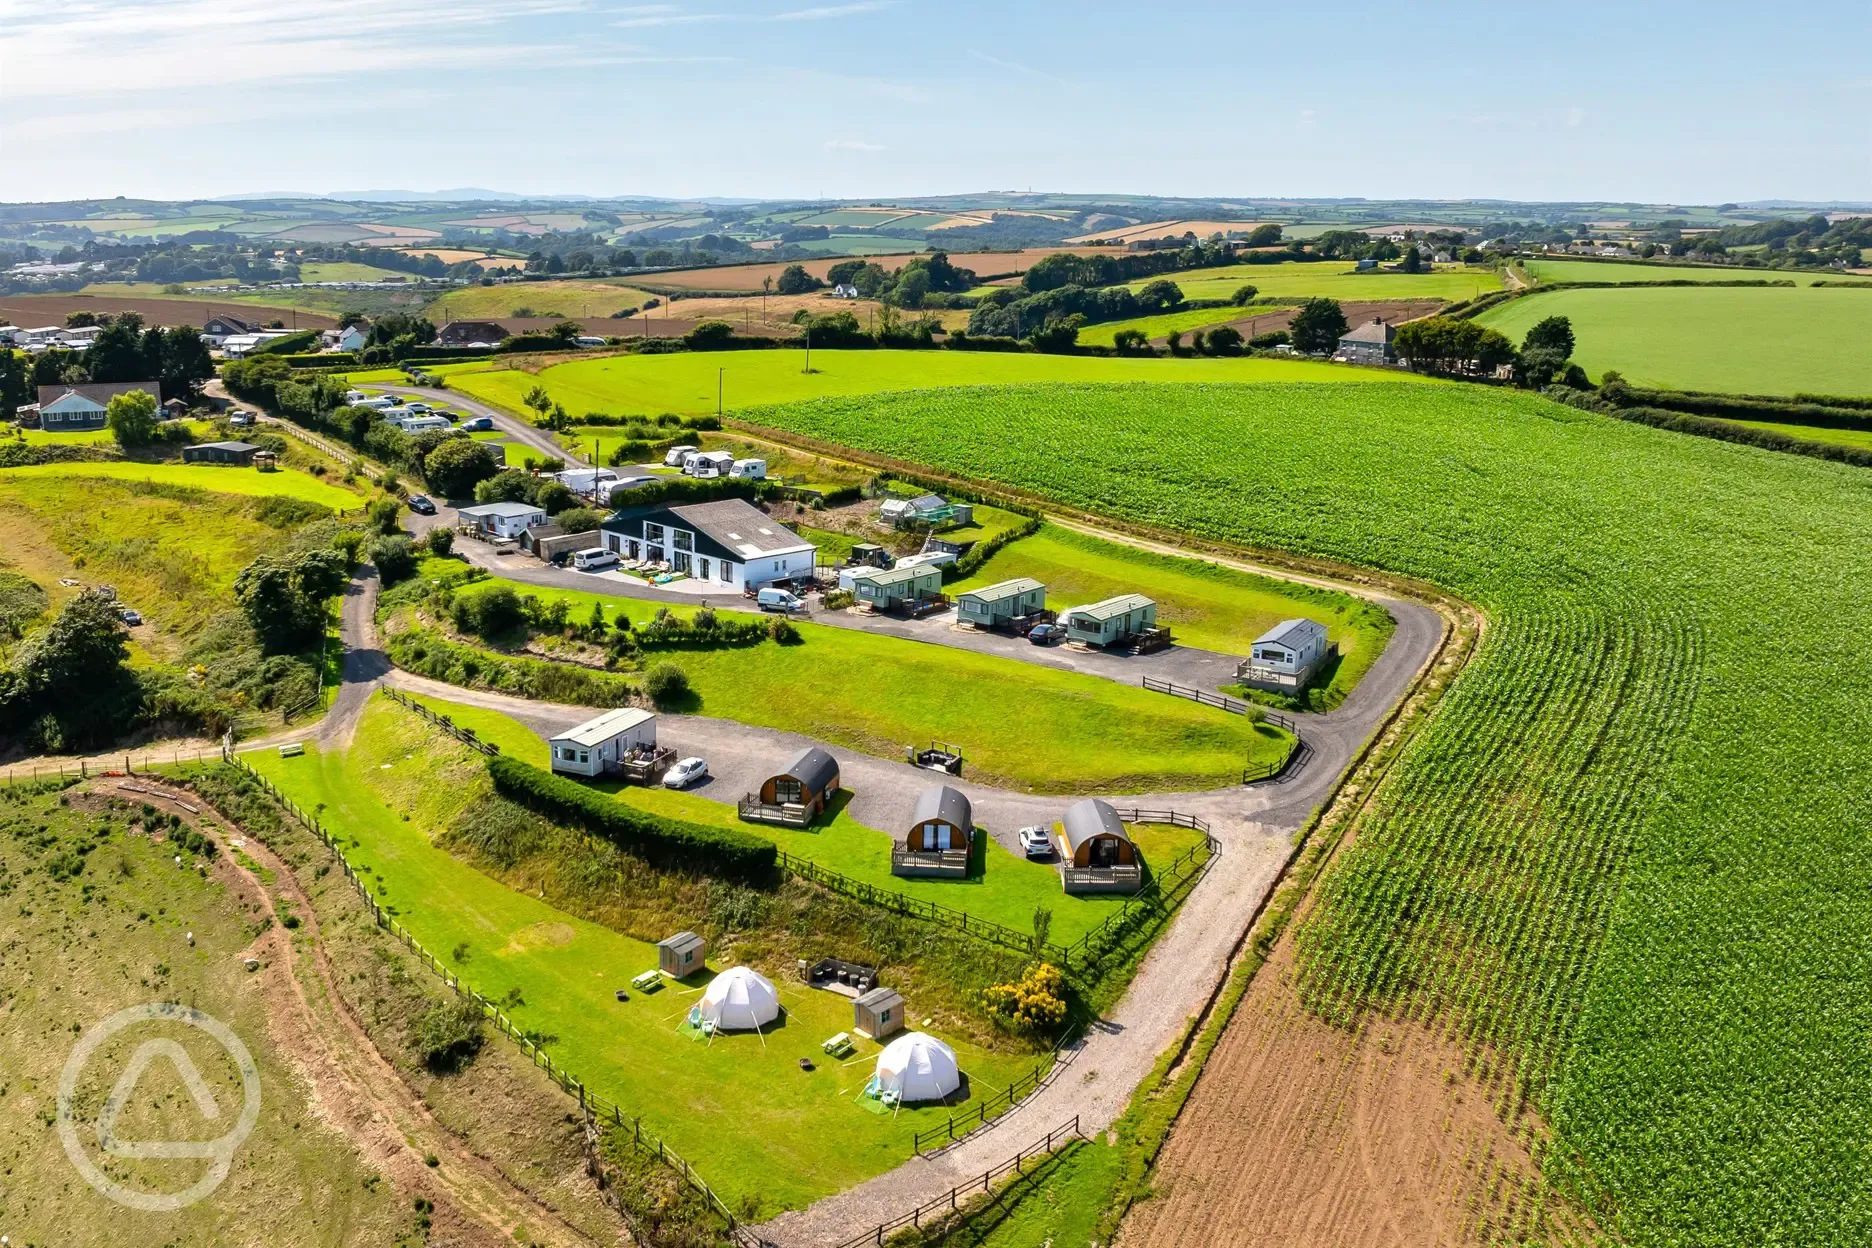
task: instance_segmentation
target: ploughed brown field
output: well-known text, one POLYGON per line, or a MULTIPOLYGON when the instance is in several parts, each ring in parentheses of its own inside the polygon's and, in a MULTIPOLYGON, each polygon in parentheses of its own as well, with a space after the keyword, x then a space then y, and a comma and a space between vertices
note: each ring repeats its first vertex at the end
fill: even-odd
MULTIPOLYGON (((680 287, 716 291, 760 291, 764 279, 771 277, 777 282, 788 263, 768 263, 748 265, 722 266, 648 274, 632 279, 634 285, 653 287, 680 287)), ((1040 258, 1062 252, 1085 255, 1115 254, 1111 248, 1075 247, 1053 247, 1013 252, 949 253, 953 265, 972 270, 984 279, 1023 272, 1040 258)), ((862 257, 891 271, 928 252, 862 257)), ((830 268, 851 257, 833 257, 800 262, 807 272, 823 280, 830 268)))
POLYGON ((250 323, 264 324, 276 318, 297 329, 333 327, 337 318, 300 309, 201 299, 72 294, 0 296, 0 322, 26 328, 64 324, 69 313, 86 310, 100 315, 136 311, 147 324, 169 326, 188 324, 198 328, 215 312, 227 313, 250 323))

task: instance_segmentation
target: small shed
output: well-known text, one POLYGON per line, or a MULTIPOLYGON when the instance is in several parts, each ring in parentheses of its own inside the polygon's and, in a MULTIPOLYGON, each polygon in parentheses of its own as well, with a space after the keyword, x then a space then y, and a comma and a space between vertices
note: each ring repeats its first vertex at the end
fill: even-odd
POLYGON ((1116 811, 1109 803, 1097 798, 1087 798, 1068 808, 1061 820, 1068 849, 1065 858, 1068 865, 1079 868, 1136 866, 1138 861, 1136 849, 1116 811))
POLYGON ((847 562, 849 566, 865 566, 883 569, 887 569, 893 566, 894 560, 891 554, 883 546, 872 543, 857 543, 852 546, 847 562))
POLYGON ((658 942, 658 971, 673 979, 682 979, 703 969, 705 965, 703 939, 691 931, 684 931, 658 942))
POLYGON ((1113 645, 1135 634, 1142 633, 1154 627, 1156 619, 1156 603, 1141 594, 1127 594, 1068 610, 1063 617, 1068 639, 1090 645, 1103 646, 1113 645))
POLYGON ((1014 620, 1043 609, 1045 601, 1045 585, 1031 578, 1017 578, 957 594, 957 614, 960 621, 984 628, 1005 627, 1014 620))
POLYGON ((256 445, 238 441, 222 441, 185 447, 182 454, 184 462, 218 463, 245 466, 251 465, 255 454, 260 448, 256 445))
POLYGON ((190 409, 188 403, 179 398, 173 398, 161 404, 165 419, 182 419, 186 417, 190 409))
POLYGON ((901 1030, 904 1024, 904 1000, 896 990, 885 987, 878 987, 854 1000, 854 1030, 875 1041, 883 1039, 901 1030))
POLYGON ((656 746, 656 715, 644 709, 625 707, 612 710, 550 738, 551 771, 590 778, 601 776, 620 765, 626 758, 639 751, 654 751, 656 746))
POLYGON ((763 782, 760 792, 760 800, 765 804, 804 807, 810 816, 822 812, 827 802, 840 789, 840 772, 837 760, 821 747, 807 747, 793 758, 786 768, 763 782))
POLYGON ((967 848, 973 833, 972 806, 967 796, 951 786, 938 784, 927 787, 919 795, 914 807, 905 839, 906 848, 914 852, 933 852, 967 848))
POLYGON ((861 570, 853 574, 853 588, 859 603, 878 611, 892 610, 906 603, 940 595, 942 580, 940 566, 924 564, 875 570, 861 570))

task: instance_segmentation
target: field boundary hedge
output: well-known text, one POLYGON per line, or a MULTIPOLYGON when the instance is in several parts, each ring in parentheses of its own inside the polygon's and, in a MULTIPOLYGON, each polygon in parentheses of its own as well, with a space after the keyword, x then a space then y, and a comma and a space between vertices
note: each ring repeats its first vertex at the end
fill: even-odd
POLYGON ((1545 396, 1573 407, 1668 431, 1688 434, 1862 467, 1872 467, 1872 450, 1811 441, 1769 430, 1751 428, 1728 420, 1645 405, 1620 405, 1591 394, 1554 387, 1545 396))
POLYGON ((730 877, 745 883, 770 886, 777 877, 778 847, 772 842, 738 830, 684 822, 648 813, 511 757, 501 756, 489 760, 488 771, 499 794, 558 822, 575 825, 657 865, 730 877))
POLYGON ((1576 281, 1545 283, 1508 291, 1490 292, 1477 298, 1449 305, 1441 315, 1454 319, 1467 320, 1508 302, 1537 295, 1568 290, 1591 289, 1625 290, 1667 288, 1797 288, 1797 283, 1789 279, 1741 279, 1703 282, 1685 279, 1672 279, 1652 282, 1616 282, 1576 281))

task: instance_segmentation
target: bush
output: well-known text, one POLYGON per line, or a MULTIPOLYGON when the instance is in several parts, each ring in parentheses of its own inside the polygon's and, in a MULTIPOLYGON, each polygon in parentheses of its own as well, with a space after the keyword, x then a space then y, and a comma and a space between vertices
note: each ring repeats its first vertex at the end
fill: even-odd
POLYGON ((412 1046, 430 1070, 436 1073, 451 1073, 459 1071, 473 1059, 484 1043, 483 1016, 479 1007, 470 1001, 464 1000, 433 1007, 417 1018, 412 1031, 412 1046))
POLYGON ((776 878, 777 847, 771 842, 736 829, 705 826, 666 818, 636 809, 610 797, 510 757, 491 758, 488 770, 498 793, 553 820, 579 826, 656 865, 695 870, 750 883, 769 884, 776 878))
POLYGON ((685 671, 674 663, 662 662, 650 667, 645 674, 644 687, 646 693, 659 708, 678 704, 690 696, 691 688, 685 671))
POLYGON ((992 1013, 1022 1032, 1047 1033, 1057 1030, 1064 1022, 1068 1008, 1063 996, 1064 977, 1057 968, 1047 963, 1040 963, 1030 967, 1018 982, 994 985, 983 992, 984 1003, 992 1013))
POLYGON ((449 556, 452 552, 454 536, 452 531, 446 528, 439 527, 429 531, 426 537, 426 545, 431 555, 439 558, 449 556))
POLYGON ((525 622, 526 616, 520 597, 512 587, 502 584, 485 592, 455 597, 452 608, 452 618, 458 630, 479 635, 490 640, 504 637, 525 622))
POLYGON ((782 616, 776 615, 769 619, 766 630, 769 638, 776 643, 784 645, 796 644, 801 640, 799 631, 792 621, 782 616))
POLYGON ((414 573, 418 561, 414 542, 406 535, 398 534, 379 538, 371 545, 371 562, 375 564, 383 584, 389 586, 406 579, 414 573))

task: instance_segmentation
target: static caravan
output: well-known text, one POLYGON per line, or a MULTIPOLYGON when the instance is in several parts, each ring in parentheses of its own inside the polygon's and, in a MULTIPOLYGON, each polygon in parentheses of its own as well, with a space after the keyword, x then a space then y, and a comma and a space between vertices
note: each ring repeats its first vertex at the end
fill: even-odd
POLYGON ((889 570, 857 569, 853 577, 853 590, 859 603, 877 611, 891 610, 940 594, 942 581, 940 568, 931 565, 907 566, 901 565, 889 570))
POLYGON ((496 538, 516 538, 526 529, 545 525, 550 521, 543 508, 519 502, 502 502, 461 508, 457 512, 459 522, 480 534, 496 538))
POLYGON ((1119 596, 1089 605, 1071 608, 1062 616, 1068 640, 1095 646, 1108 646, 1116 644, 1133 635, 1147 631, 1156 625, 1156 604, 1144 595, 1130 594, 1119 596))
POLYGON ((589 778, 601 776, 635 752, 656 749, 656 716, 649 711, 626 707, 609 711, 550 739, 551 771, 589 778))
POLYGON ((1043 609, 1045 602, 1045 585, 1031 578, 1017 578, 957 594, 957 614, 960 621, 985 629, 1009 627, 1014 620, 1031 615, 1043 609))
POLYGON ((748 480, 765 480, 767 475, 767 462, 761 458, 736 459, 732 463, 730 474, 733 478, 748 480))

